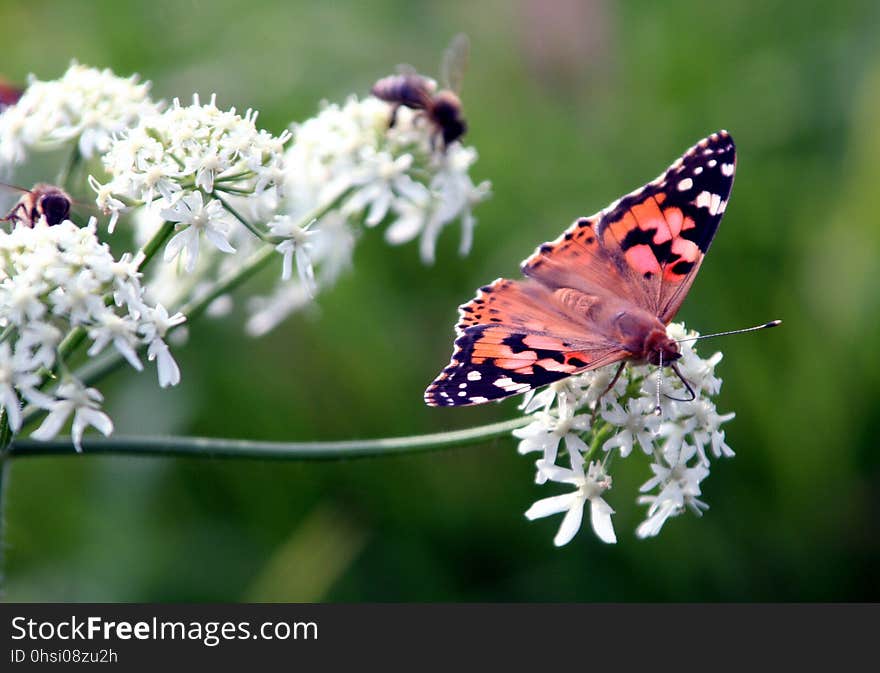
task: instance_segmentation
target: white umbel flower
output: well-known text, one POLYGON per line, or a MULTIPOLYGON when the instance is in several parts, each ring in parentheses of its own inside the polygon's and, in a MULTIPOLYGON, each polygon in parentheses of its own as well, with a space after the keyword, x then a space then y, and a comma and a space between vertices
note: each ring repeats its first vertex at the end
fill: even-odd
MULTIPOLYGON (((708 507, 700 497, 700 482, 710 474, 710 454, 715 458, 734 456, 720 427, 734 417, 733 413, 719 414, 711 397, 720 391, 721 381, 713 371, 722 358, 720 352, 701 359, 690 340, 680 343, 682 357, 676 363, 697 396, 690 401, 684 384, 676 377, 663 373, 661 392, 661 415, 656 415, 657 367, 628 365, 612 387, 608 389, 619 365, 615 364, 556 382, 540 391, 528 394, 520 407, 531 422, 514 432, 520 453, 538 452, 536 483, 559 482, 577 485, 576 492, 539 500, 526 514, 531 519, 563 511, 567 512, 554 543, 566 544, 579 528, 583 504, 590 499, 594 531, 605 542, 615 541, 610 522, 611 507, 601 498, 603 484, 611 485, 610 467, 613 457, 628 458, 637 446, 654 459, 651 468, 655 476, 642 486, 638 502, 649 505, 647 519, 636 529, 639 538, 658 534, 667 520, 689 508, 698 514, 708 507), (559 466, 559 444, 563 439, 571 468, 559 466), (582 466, 589 462, 590 468, 585 475, 582 466), (653 495, 646 494, 656 488, 660 491, 653 495)), ((699 336, 676 323, 667 327, 669 337, 679 340, 699 336)))
POLYGON ((76 145, 81 156, 86 159, 98 156, 106 151, 113 136, 132 127, 144 116, 156 112, 160 106, 149 98, 150 83, 140 83, 136 75, 128 78, 117 77, 108 69, 100 70, 75 63, 57 80, 41 81, 32 76, 26 90, 19 101, 0 113, 0 165, 20 164, 31 150, 52 149, 71 143, 76 145))
POLYGON ((227 110, 218 109, 215 95, 204 105, 196 94, 191 105, 183 106, 177 98, 169 109, 142 117, 134 127, 114 137, 102 161, 111 180, 103 183, 93 177, 89 182, 97 194, 97 204, 113 221, 130 205, 152 205, 160 211, 174 210, 179 203, 200 195, 206 208, 213 208, 214 199, 221 197, 240 204, 253 215, 278 199, 283 173, 283 149, 290 137, 289 131, 276 136, 256 127, 258 113, 248 109, 242 117, 234 108, 227 110))
POLYGON ((698 514, 709 507, 696 496, 701 495, 700 482, 708 476, 710 471, 708 466, 698 461, 692 466, 687 465, 697 454, 696 447, 683 443, 678 448, 665 448, 655 463, 650 466, 654 476, 640 487, 640 491, 644 493, 660 487, 658 495, 640 497, 638 502, 649 505, 648 518, 637 528, 636 535, 641 538, 657 535, 666 521, 671 517, 680 514, 687 506, 698 514))
POLYGON ((38 439, 54 438, 69 417, 73 416, 72 436, 79 449, 85 427, 92 426, 107 435, 112 429, 111 421, 99 408, 102 399, 98 391, 88 388, 68 373, 56 391, 41 391, 46 370, 64 369, 59 347, 64 336, 77 329, 84 331, 87 344, 86 355, 94 358, 107 349, 115 349, 136 370, 143 368, 137 351, 147 347, 149 360, 157 360, 160 385, 174 385, 180 380, 179 370, 163 340, 168 331, 185 320, 181 314, 170 316, 162 306, 151 306, 145 300, 136 263, 129 254, 115 260, 107 245, 97 240, 95 219, 82 229, 68 220, 52 227, 41 221, 33 227, 18 225, 9 233, 0 230, 0 325, 4 336, 0 346, 0 403, 14 432, 21 427, 20 403, 23 398, 50 413, 33 436, 38 439))
POLYGON ((616 542, 616 537, 611 520, 614 511, 601 496, 607 490, 611 488, 611 477, 607 475, 599 462, 592 462, 585 475, 582 460, 573 460, 572 470, 553 465, 545 467, 544 470, 550 481, 574 485, 577 489, 571 493, 545 498, 534 503, 524 515, 531 520, 563 512, 566 512, 554 541, 555 546, 562 546, 571 541, 580 528, 585 504, 589 502, 592 527, 596 535, 604 542, 612 544, 616 542))
POLYGON ((353 242, 359 229, 384 227, 386 241, 393 246, 417 240, 421 259, 427 264, 434 262, 437 239, 447 226, 459 220, 462 228, 460 250, 463 255, 470 250, 475 222, 473 207, 490 196, 489 182, 474 184, 469 173, 478 156, 473 149, 454 142, 443 153, 432 146, 433 127, 417 112, 405 107, 398 109, 394 126, 389 128, 391 105, 374 97, 350 97, 342 104, 325 104, 316 116, 292 127, 293 141, 285 154, 283 213, 300 224, 309 212, 324 212, 309 228, 307 240, 296 229, 286 236, 282 231, 272 233, 284 239, 276 247, 283 257, 283 281, 289 278, 294 258, 300 275, 295 287, 278 286, 271 296, 254 303, 258 310, 248 322, 250 333, 262 333, 281 322, 289 312, 302 307, 302 287, 310 295, 333 282, 340 271, 350 265, 353 242))
POLYGON ((99 409, 104 397, 95 388, 87 388, 78 382, 67 382, 59 386, 53 399, 42 395, 32 395, 30 399, 42 408, 47 409, 49 413, 37 430, 32 433, 31 437, 40 441, 48 441, 58 434, 69 417, 73 414, 73 420, 71 432, 73 443, 77 451, 82 452, 82 440, 85 431, 90 425, 107 437, 113 430, 112 419, 99 409))
POLYGON ((317 289, 314 270, 311 259, 313 252, 314 240, 318 233, 298 224, 288 215, 278 215, 269 224, 269 228, 272 235, 283 239, 275 248, 283 255, 282 272, 281 280, 286 281, 291 279, 293 262, 295 257, 300 282, 313 297, 317 289))
POLYGON ((186 194, 176 200, 172 206, 161 211, 161 216, 169 222, 174 222, 178 231, 167 244, 164 253, 164 260, 169 263, 181 254, 187 272, 192 273, 195 269, 199 253, 199 242, 203 236, 219 251, 229 254, 234 253, 236 249, 229 243, 229 224, 226 211, 218 200, 211 200, 206 204, 201 191, 186 194))

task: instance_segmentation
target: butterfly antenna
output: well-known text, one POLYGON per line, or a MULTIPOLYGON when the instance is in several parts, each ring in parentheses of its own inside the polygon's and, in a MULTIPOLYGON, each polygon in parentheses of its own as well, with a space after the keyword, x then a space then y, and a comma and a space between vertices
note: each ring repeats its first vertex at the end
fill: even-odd
POLYGON ((760 325, 747 328, 728 331, 692 337, 676 340, 676 343, 679 343, 704 339, 714 337, 750 332, 775 327, 782 324, 782 320, 778 319, 760 325))
MULTIPOLYGON (((737 334, 761 330, 778 326, 782 324, 782 320, 777 319, 766 323, 748 328, 734 330, 704 335, 677 340, 676 343, 694 341, 707 338, 737 334)), ((690 396, 689 398, 678 398, 663 394, 670 400, 688 402, 696 399, 696 394, 689 382, 682 374, 674 362, 670 366, 679 379, 685 386, 690 396)), ((660 368, 658 371, 657 404, 655 408, 655 414, 659 415, 660 411, 660 387, 661 379, 660 370, 662 367, 662 352, 660 358, 660 368)))

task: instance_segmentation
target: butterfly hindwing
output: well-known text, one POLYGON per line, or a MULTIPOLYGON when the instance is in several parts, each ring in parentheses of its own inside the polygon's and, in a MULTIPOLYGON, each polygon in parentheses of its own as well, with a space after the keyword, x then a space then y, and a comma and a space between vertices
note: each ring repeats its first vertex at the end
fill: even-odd
POLYGON ((425 402, 432 406, 456 406, 478 404, 525 392, 577 373, 621 359, 627 355, 618 345, 601 336, 601 330, 582 327, 568 313, 568 308, 552 291, 531 281, 498 280, 481 289, 475 299, 460 307, 460 318, 451 362, 438 376, 425 393, 425 402))
POLYGON ((736 162, 734 141, 724 130, 704 139, 689 150, 657 179, 619 200, 593 217, 579 219, 556 240, 543 245, 523 263, 522 271, 526 275, 554 287, 575 287, 589 291, 599 288, 629 301, 655 315, 667 324, 678 310, 715 235, 732 188, 736 162))

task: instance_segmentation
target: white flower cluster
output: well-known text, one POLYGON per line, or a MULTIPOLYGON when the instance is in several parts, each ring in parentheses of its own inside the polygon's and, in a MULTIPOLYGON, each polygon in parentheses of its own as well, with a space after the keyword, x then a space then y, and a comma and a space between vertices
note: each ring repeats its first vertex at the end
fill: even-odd
POLYGON ((10 233, 0 230, 0 403, 13 433, 19 430, 22 423, 21 399, 49 412, 41 426, 30 436, 40 440, 49 440, 59 432, 68 418, 73 414, 72 435, 75 446, 80 450, 83 432, 90 424, 106 435, 112 431, 112 421, 100 410, 101 394, 73 377, 61 357, 62 338, 79 328, 90 345, 86 354, 92 358, 112 345, 137 371, 143 368, 137 350, 146 346, 149 361, 156 359, 160 386, 176 385, 181 375, 164 339, 169 330, 185 320, 179 313, 170 317, 162 305, 149 306, 144 302, 137 261, 127 254, 115 260, 107 245, 97 241, 95 219, 82 229, 69 221, 51 227, 42 220, 33 227, 19 225, 10 233), (61 384, 53 391, 46 391, 50 371, 61 370, 61 384))
POLYGON ((723 356, 719 352, 704 360, 696 353, 692 339, 699 335, 674 322, 667 327, 668 337, 680 341, 681 358, 676 365, 697 396, 692 401, 679 377, 665 376, 662 381, 660 411, 657 415, 657 367, 628 365, 614 387, 605 394, 619 365, 612 365, 563 380, 527 398, 521 407, 533 422, 513 433, 519 440, 519 453, 538 452, 536 483, 552 482, 574 485, 575 491, 539 500, 525 514, 530 519, 566 512, 554 542, 558 547, 569 542, 580 528, 584 507, 589 502, 592 527, 598 538, 610 544, 616 541, 611 519, 613 511, 603 497, 612 485, 610 467, 613 456, 628 457, 636 445, 651 458, 653 477, 643 484, 637 502, 648 505, 647 519, 638 526, 636 534, 641 538, 657 535, 666 521, 688 508, 699 514, 708 507, 700 498, 700 483, 710 474, 710 454, 715 458, 734 456, 720 426, 734 417, 733 413, 719 415, 711 398, 720 392, 721 381, 713 371, 723 356), (564 444, 569 467, 559 466, 560 443, 564 444))
POLYGON ((257 335, 272 328, 320 287, 328 285, 350 263, 355 231, 360 224, 370 229, 386 222, 385 239, 394 246, 419 239, 420 256, 427 265, 434 261, 437 238, 447 225, 459 220, 462 228, 460 251, 464 256, 470 249, 475 224, 471 208, 489 196, 489 182, 475 184, 468 173, 478 157, 474 149, 455 142, 442 151, 432 145, 433 125, 422 113, 401 106, 397 111, 394 125, 389 128, 392 106, 374 97, 350 98, 343 104, 326 104, 317 116, 293 127, 294 141, 286 152, 284 215, 272 224, 272 234, 285 240, 277 246, 285 259, 285 276, 289 276, 293 258, 297 261, 300 283, 279 286, 273 296, 259 300, 248 329, 257 335), (306 232, 299 223, 309 214, 332 206, 330 217, 324 215, 306 232), (316 282, 314 268, 319 268, 316 282))
POLYGON ((122 78, 115 75, 109 70, 100 70, 73 63, 63 76, 57 80, 41 81, 31 77, 27 88, 20 100, 0 113, 0 169, 25 161, 29 149, 53 149, 68 143, 76 143, 82 157, 88 159, 105 152, 113 135, 133 126, 143 116, 154 112, 159 108, 149 97, 149 83, 139 83, 137 76, 122 78))
POLYGON ((125 213, 126 231, 113 239, 113 245, 135 243, 143 252, 115 259, 96 238, 94 221, 81 231, 68 222, 56 227, 19 228, 3 234, 0 309, 0 403, 14 432, 22 427, 22 402, 50 411, 34 437, 53 437, 72 414, 74 440, 78 447, 86 423, 108 433, 112 423, 100 410, 100 396, 69 372, 66 336, 89 338, 88 357, 110 346, 139 370, 141 348, 158 363, 161 386, 177 383, 180 374, 164 340, 167 330, 185 320, 180 313, 170 317, 162 306, 217 315, 231 304, 227 292, 280 252, 281 278, 271 296, 251 298, 248 331, 263 334, 330 284, 350 265, 359 228, 388 224, 384 235, 394 245, 419 238, 423 261, 433 262, 437 236, 450 222, 462 222, 461 252, 469 251, 474 223, 471 207, 488 196, 489 183, 475 185, 468 174, 477 153, 457 142, 442 150, 433 146, 434 127, 424 114, 402 107, 392 128, 390 105, 372 97, 324 107, 316 117, 276 136, 257 127, 257 112, 218 109, 214 96, 205 104, 195 95, 191 105, 150 100, 149 85, 74 63, 61 79, 43 82, 33 79, 21 100, 0 112, 0 170, 29 158, 30 149, 70 145, 73 154, 64 175, 71 180, 83 170, 112 233, 125 213), (139 273, 143 261, 152 261, 145 280, 139 273), (78 159, 94 159, 86 168, 78 159))
POLYGON ((233 212, 229 202, 247 204, 251 216, 258 217, 272 211, 277 202, 279 188, 283 178, 283 149, 290 136, 288 131, 277 137, 256 127, 257 113, 248 109, 242 118, 234 109, 219 110, 214 96, 204 105, 195 94, 192 106, 182 106, 177 98, 165 112, 143 116, 134 127, 115 136, 102 160, 111 180, 103 184, 93 177, 89 180, 97 194, 97 206, 111 216, 111 232, 121 212, 133 205, 152 207, 166 220, 178 223, 179 234, 169 244, 166 255, 169 260, 183 252, 185 265, 190 272, 196 265, 200 233, 222 252, 235 252, 229 240, 233 212))

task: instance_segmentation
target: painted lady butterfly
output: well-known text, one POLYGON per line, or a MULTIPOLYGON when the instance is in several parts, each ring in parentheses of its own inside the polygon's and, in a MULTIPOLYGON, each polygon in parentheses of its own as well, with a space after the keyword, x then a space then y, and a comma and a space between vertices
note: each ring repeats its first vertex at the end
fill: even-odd
POLYGON ((673 164, 663 175, 593 216, 576 220, 557 240, 542 245, 520 266, 525 280, 498 279, 480 289, 475 299, 461 306, 452 360, 425 392, 425 402, 432 406, 455 406, 479 404, 525 392, 575 374, 618 361, 670 365, 681 356, 677 343, 667 337, 665 327, 678 312, 717 230, 733 184, 736 159, 734 141, 723 129, 700 141, 673 164))

